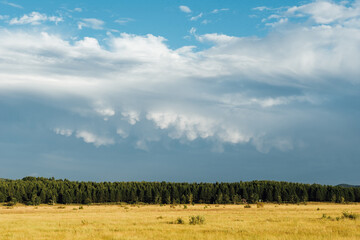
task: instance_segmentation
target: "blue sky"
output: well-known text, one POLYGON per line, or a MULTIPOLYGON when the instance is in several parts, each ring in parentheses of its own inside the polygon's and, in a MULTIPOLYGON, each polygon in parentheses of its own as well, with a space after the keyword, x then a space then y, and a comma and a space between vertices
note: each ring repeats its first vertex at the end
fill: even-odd
POLYGON ((5 178, 21 178, 27 175, 97 181, 233 181, 262 179, 331 184, 346 183, 359 184, 360 104, 360 1, 136 1, 0 1, 0 175, 5 178))

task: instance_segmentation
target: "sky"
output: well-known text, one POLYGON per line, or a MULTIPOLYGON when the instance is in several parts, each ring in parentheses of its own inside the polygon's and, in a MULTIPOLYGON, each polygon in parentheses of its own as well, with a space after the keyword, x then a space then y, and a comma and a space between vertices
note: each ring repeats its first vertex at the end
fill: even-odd
POLYGON ((169 1, 165 0, 103 1, 0 1, 0 177, 14 179, 29 176, 53 177, 87 181, 130 181, 229 182, 259 180, 272 180, 335 185, 341 183, 360 184, 360 0, 344 1, 310 1, 280 0, 276 1, 228 0, 169 1))

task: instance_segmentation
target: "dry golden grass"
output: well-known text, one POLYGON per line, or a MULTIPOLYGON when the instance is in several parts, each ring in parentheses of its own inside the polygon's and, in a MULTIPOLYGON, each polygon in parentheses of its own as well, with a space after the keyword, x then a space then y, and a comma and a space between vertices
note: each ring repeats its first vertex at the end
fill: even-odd
POLYGON ((347 205, 318 203, 310 203, 306 205, 288 205, 266 204, 260 208, 253 204, 250 208, 246 208, 242 205, 193 205, 187 205, 186 210, 182 204, 175 207, 149 205, 133 206, 129 205, 125 206, 113 205, 85 206, 81 210, 78 205, 67 205, 63 210, 60 205, 52 206, 44 205, 36 207, 32 206, 16 206, 12 208, 0 207, 0 240, 16 239, 33 240, 50 239, 54 240, 61 239, 115 239, 154 239, 158 240, 165 239, 201 239, 205 240, 237 239, 265 239, 269 240, 276 239, 322 239, 326 240, 333 239, 339 240, 344 239, 360 239, 360 219, 355 220, 345 219, 336 220, 322 218, 323 213, 334 218, 342 216, 344 211, 360 214, 360 205, 352 204, 347 205), (200 215, 205 217, 205 225, 190 225, 188 221, 189 216, 200 215), (184 220, 186 224, 172 224, 180 217, 184 220))

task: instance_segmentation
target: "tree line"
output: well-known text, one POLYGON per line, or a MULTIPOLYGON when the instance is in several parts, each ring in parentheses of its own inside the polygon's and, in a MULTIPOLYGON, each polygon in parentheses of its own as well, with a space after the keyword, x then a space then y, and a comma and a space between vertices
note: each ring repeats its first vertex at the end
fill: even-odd
POLYGON ((0 202, 17 203, 15 202, 31 205, 60 203, 61 204, 69 204, 114 203, 118 202, 135 203, 164 204, 191 204, 195 203, 220 204, 255 203, 261 201, 266 202, 289 203, 295 203, 311 201, 344 203, 345 202, 360 202, 360 188, 313 184, 291 183, 287 182, 267 181, 236 182, 232 183, 184 183, 162 182, 84 182, 64 180, 60 179, 35 177, 26 177, 20 180, 16 180, 0 179, 0 202))

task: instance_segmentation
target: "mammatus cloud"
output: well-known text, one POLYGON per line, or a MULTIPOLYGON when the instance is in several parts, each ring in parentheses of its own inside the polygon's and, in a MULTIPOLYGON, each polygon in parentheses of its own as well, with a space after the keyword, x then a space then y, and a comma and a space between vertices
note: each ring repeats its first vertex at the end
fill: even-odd
POLYGON ((312 114, 322 103, 335 101, 333 92, 351 96, 354 87, 360 84, 359 54, 353 54, 360 52, 360 26, 355 24, 360 15, 353 15, 360 8, 356 4, 345 7, 336 3, 341 11, 336 19, 327 24, 328 20, 315 20, 292 24, 291 20, 299 17, 293 12, 306 11, 308 19, 324 19, 324 13, 317 10, 317 5, 313 5, 313 11, 299 5, 291 14, 286 10, 271 18, 277 22, 285 16, 288 20, 280 25, 273 25, 272 33, 265 37, 239 37, 216 33, 198 35, 194 27, 190 33, 200 42, 210 43, 211 47, 199 51, 191 45, 175 49, 169 48, 164 37, 150 34, 144 36, 122 33, 117 36, 111 35, 100 44, 97 39, 88 37, 72 42, 58 35, 7 30, 0 30, 0 70, 0 92, 25 92, 39 97, 55 99, 53 105, 80 116, 78 122, 70 123, 67 129, 56 129, 61 123, 53 124, 54 133, 66 136, 74 136, 98 147, 131 140, 134 147, 147 151, 151 149, 149 142, 161 142, 162 138, 183 142, 202 141, 219 146, 224 145, 251 144, 259 151, 265 153, 271 150, 290 151, 296 148, 297 136, 286 131, 319 119, 312 114), (69 99, 74 99, 69 105, 69 99))
POLYGON ((119 128, 117 128, 116 133, 122 137, 123 138, 127 138, 129 136, 128 133, 126 133, 123 129, 119 128))
POLYGON ((187 138, 190 142, 198 138, 202 138, 204 139, 214 137, 214 136, 224 142, 237 143, 248 142, 250 138, 244 134, 235 129, 232 129, 228 127, 223 128, 225 124, 222 124, 214 119, 208 119, 201 116, 192 115, 192 116, 185 115, 172 112, 149 112, 146 117, 148 120, 152 120, 158 128, 163 129, 172 129, 169 133, 169 137, 176 139, 179 139, 183 137, 187 138))
POLYGON ((58 22, 62 22, 64 20, 60 17, 54 16, 47 16, 46 14, 42 14, 38 12, 31 12, 33 13, 23 15, 21 18, 12 18, 9 22, 10 25, 20 25, 25 24, 38 25, 42 23, 47 21, 51 22, 55 22, 57 24, 58 22))
POLYGON ((78 29, 82 29, 84 27, 93 28, 91 29, 99 30, 103 29, 104 23, 104 21, 94 18, 85 18, 78 22, 78 29))
POLYGON ((72 135, 73 131, 71 129, 67 129, 55 128, 54 131, 55 133, 61 135, 66 136, 68 137, 72 135))
MULTIPOLYGON (((89 131, 83 130, 79 130, 75 131, 71 129, 63 128, 55 128, 54 131, 56 134, 68 137, 72 136, 74 132, 74 137, 82 139, 85 143, 89 143, 93 144, 97 147, 102 146, 115 144, 114 139, 107 137, 99 136, 89 131)), ((125 138, 128 136, 120 129, 118 129, 118 134, 125 138)))
POLYGON ((112 138, 102 137, 96 135, 88 131, 77 131, 76 133, 76 137, 79 138, 83 139, 83 141, 87 143, 91 143, 95 145, 96 147, 108 145, 111 145, 115 143, 113 139, 112 138))
POLYGON ((191 13, 192 12, 190 8, 187 6, 182 5, 180 6, 179 7, 180 11, 187 13, 191 13))
POLYGON ((122 115, 124 120, 126 120, 129 124, 134 125, 140 120, 139 117, 139 112, 133 111, 125 111, 120 114, 122 115))
POLYGON ((110 116, 108 117, 113 116, 115 115, 115 111, 113 109, 109 108, 104 108, 106 109, 96 109, 96 110, 100 115, 105 116, 110 116))

